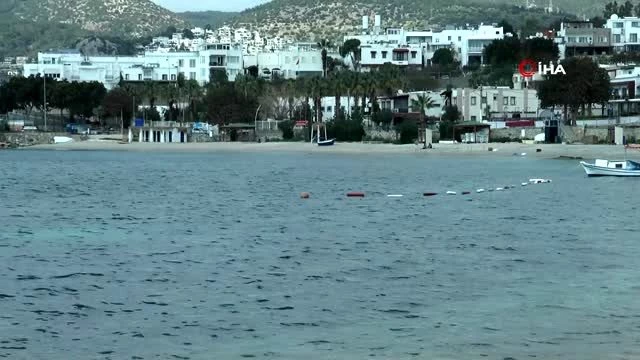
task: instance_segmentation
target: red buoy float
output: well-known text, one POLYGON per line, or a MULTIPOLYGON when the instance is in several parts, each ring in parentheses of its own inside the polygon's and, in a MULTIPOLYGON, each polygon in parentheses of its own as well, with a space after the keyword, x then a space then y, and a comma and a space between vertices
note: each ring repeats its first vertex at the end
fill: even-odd
POLYGON ((426 192, 422 194, 425 196, 434 196, 438 194, 434 192, 433 192, 426 192))
POLYGON ((348 192, 347 195, 347 197, 363 197, 365 196, 364 192, 348 192))

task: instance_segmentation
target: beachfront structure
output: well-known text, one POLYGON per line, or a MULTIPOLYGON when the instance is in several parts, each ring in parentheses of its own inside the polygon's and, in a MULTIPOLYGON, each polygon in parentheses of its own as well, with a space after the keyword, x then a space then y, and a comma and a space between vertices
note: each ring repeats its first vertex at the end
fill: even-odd
POLYGON ((476 28, 454 28, 450 27, 441 31, 410 31, 403 28, 388 28, 382 31, 379 16, 375 16, 374 26, 369 29, 369 18, 365 16, 362 23, 362 34, 348 35, 344 37, 344 41, 351 39, 358 39, 361 44, 361 70, 368 71, 389 62, 399 66, 420 66, 429 65, 435 51, 441 48, 449 48, 453 50, 463 66, 473 63, 484 63, 483 54, 484 47, 493 41, 504 37, 503 28, 490 25, 481 25, 476 28))
POLYGON ((138 136, 138 142, 163 143, 184 143, 188 142, 189 128, 184 124, 168 121, 158 121, 154 122, 146 123, 142 126, 130 128, 128 138, 130 143, 133 139, 133 132, 137 132, 138 136))
POLYGON ((393 116, 393 123, 399 123, 406 119, 412 119, 416 120, 420 118, 420 108, 415 108, 413 100, 417 100, 419 96, 426 96, 432 100, 434 106, 431 108, 425 109, 425 116, 429 118, 437 118, 439 119, 443 112, 444 99, 441 95, 441 91, 414 91, 412 92, 403 92, 390 96, 383 96, 378 98, 378 102, 381 110, 386 110, 392 112, 393 116))
POLYGON ((540 108, 540 102, 537 96, 537 90, 528 88, 520 89, 512 89, 508 87, 480 87, 475 89, 471 88, 457 88, 452 90, 452 104, 459 109, 462 121, 503 121, 515 119, 535 119, 540 108))
POLYGON ((612 49, 612 30, 608 28, 595 28, 592 23, 588 21, 570 21, 561 23, 561 27, 557 34, 555 41, 558 46, 561 59, 568 57, 580 55, 601 55, 611 53, 612 49))
POLYGON ((623 52, 640 51, 640 17, 620 17, 614 13, 607 21, 605 27, 611 31, 611 41, 614 51, 619 52, 623 52))

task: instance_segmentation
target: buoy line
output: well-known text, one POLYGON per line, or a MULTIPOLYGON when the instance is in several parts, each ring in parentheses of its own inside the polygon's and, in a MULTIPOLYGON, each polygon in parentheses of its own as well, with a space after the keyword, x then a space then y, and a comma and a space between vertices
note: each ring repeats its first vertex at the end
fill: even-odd
MULTIPOLYGON (((469 195, 474 192, 469 190, 459 192, 457 191, 448 190, 442 193, 434 192, 426 192, 422 193, 423 197, 433 197, 441 194, 453 196, 458 194, 465 195, 469 195)), ((475 190, 475 193, 481 193, 497 191, 503 191, 518 188, 514 185, 508 185, 494 188, 479 188, 475 190)), ((549 179, 533 178, 521 183, 521 187, 536 184, 544 184, 553 182, 549 179)), ((365 198, 365 192, 357 191, 346 192, 346 197, 353 198, 365 198)), ((301 199, 308 199, 311 197, 309 192, 303 192, 299 194, 301 199)), ((405 196, 404 194, 387 194, 386 197, 391 198, 401 198, 405 196)))

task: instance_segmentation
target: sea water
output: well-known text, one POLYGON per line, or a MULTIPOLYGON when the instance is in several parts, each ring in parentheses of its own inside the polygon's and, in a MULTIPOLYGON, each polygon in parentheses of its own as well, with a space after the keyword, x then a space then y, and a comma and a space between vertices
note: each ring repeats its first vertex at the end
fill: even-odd
POLYGON ((640 304, 638 194, 640 184, 636 179, 587 178, 576 161, 535 159, 528 157, 438 157, 422 154, 392 155, 361 155, 262 153, 222 153, 218 154, 39 151, 3 151, 0 160, 0 357, 11 359, 517 359, 633 359, 639 357, 640 304), (519 186, 530 178, 550 178, 553 183, 519 186), (459 195, 423 197, 421 193, 455 191, 459 195), (365 191, 365 198, 346 198, 348 191, 365 191), (515 190, 474 192, 517 184, 515 190), (300 199, 300 192, 310 192, 310 199, 300 199))

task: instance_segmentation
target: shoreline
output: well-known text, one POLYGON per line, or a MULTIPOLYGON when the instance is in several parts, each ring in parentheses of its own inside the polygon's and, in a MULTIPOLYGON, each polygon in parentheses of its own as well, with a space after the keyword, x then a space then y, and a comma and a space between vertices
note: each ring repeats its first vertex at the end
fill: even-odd
MULTIPOLYGON (((387 154, 414 154, 427 157, 443 155, 482 156, 523 156, 539 158, 565 158, 577 160, 581 158, 586 159, 602 158, 611 159, 622 159, 625 155, 624 146, 608 145, 529 144, 515 143, 463 144, 433 144, 433 149, 425 149, 414 144, 403 145, 364 143, 337 143, 333 146, 324 147, 302 142, 243 143, 235 142, 179 143, 123 143, 116 141, 75 141, 70 143, 33 145, 19 150, 96 151, 160 152, 293 152, 324 153, 361 155, 372 154, 382 155, 387 154), (488 151, 491 147, 495 151, 488 151)), ((640 159, 640 150, 630 148, 627 152, 627 158, 634 159, 640 159)))

